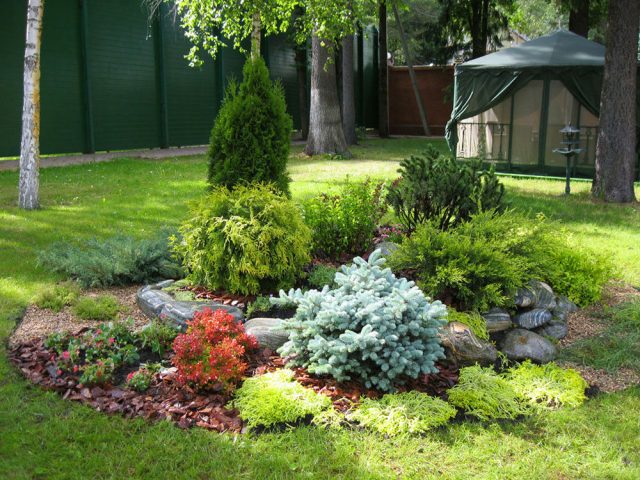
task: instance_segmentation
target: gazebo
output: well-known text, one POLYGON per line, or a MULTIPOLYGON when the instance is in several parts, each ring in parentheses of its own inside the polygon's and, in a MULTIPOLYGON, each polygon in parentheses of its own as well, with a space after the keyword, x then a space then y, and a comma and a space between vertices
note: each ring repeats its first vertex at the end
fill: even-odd
POLYGON ((604 46, 567 31, 558 31, 552 34, 463 63, 456 67, 455 74, 453 112, 446 128, 446 136, 449 146, 458 158, 481 158, 497 163, 503 169, 557 174, 566 162, 563 157, 551 151, 561 143, 560 130, 567 125, 579 128, 582 152, 575 161, 578 173, 589 175, 593 170, 605 51, 604 46))

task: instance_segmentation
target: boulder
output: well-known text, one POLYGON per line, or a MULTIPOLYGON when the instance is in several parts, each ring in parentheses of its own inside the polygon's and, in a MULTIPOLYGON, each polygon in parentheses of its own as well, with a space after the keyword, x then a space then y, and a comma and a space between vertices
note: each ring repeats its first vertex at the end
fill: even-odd
POLYGON ((563 313, 565 317, 570 313, 577 311, 578 309, 577 305, 570 300, 565 296, 558 296, 556 300, 556 306, 552 310, 555 316, 559 316, 563 313))
POLYGON ((136 297, 136 302, 145 315, 150 318, 154 318, 159 317, 163 307, 167 303, 174 301, 173 297, 167 292, 147 286, 138 291, 136 297))
POLYGON ((518 289, 514 298, 514 302, 517 308, 525 308, 533 306, 536 300, 535 294, 532 290, 527 287, 523 287, 518 289))
POLYGON ((282 327, 284 320, 275 318, 256 318, 248 320, 245 324, 245 331, 249 334, 255 337, 261 347, 275 351, 288 341, 289 337, 289 333, 283 330, 282 327))
POLYGON ((535 331, 541 335, 554 338, 559 340, 563 339, 567 335, 568 331, 568 327, 566 323, 561 321, 554 322, 555 319, 535 331))
POLYGON ((517 314, 513 319, 514 323, 523 328, 529 329, 533 329, 541 326, 545 324, 550 322, 553 316, 549 310, 543 309, 535 309, 528 311, 517 314))
POLYGON ((513 325, 511 317, 507 311, 503 309, 499 308, 492 308, 486 313, 482 314, 483 319, 486 321, 487 331, 490 333, 506 330, 512 327, 513 325))
POLYGON ((440 333, 440 339, 447 352, 447 357, 462 366, 468 365, 472 365, 477 363, 486 365, 494 363, 497 358, 497 351, 495 347, 492 343, 479 339, 471 330, 468 326, 462 323, 453 321, 443 327, 440 333))
POLYGON ((236 322, 242 323, 244 319, 243 313, 239 308, 221 304, 211 301, 177 301, 172 299, 172 301, 164 303, 159 315, 160 318, 170 321, 180 328, 186 330, 186 322, 192 320, 196 312, 200 312, 207 309, 215 310, 224 310, 228 313, 233 316, 236 322))
POLYGON ((528 359, 538 363, 547 363, 551 361, 556 357, 557 349, 555 345, 545 338, 532 331, 518 328, 507 333, 501 344, 501 351, 511 360, 520 361, 528 359))
POLYGON ((533 292, 535 296, 535 301, 533 305, 535 309, 545 309, 550 310, 556 307, 556 297, 553 291, 549 285, 543 282, 534 280, 529 282, 528 286, 533 292))

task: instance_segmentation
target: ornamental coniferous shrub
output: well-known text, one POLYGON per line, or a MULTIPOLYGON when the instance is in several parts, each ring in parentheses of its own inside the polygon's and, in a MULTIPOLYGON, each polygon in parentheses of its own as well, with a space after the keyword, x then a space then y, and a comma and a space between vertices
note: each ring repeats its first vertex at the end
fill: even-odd
POLYGON ((174 248, 189 273, 187 278, 190 282, 213 289, 223 289, 231 293, 256 294, 291 287, 310 259, 311 232, 304 222, 296 204, 277 191, 269 184, 238 185, 231 191, 223 186, 214 188, 202 201, 193 208, 191 217, 180 226, 181 239, 174 239, 174 248))
POLYGON ((403 278, 396 278, 389 268, 382 268, 384 260, 377 249, 366 261, 358 256, 350 267, 343 266, 335 277, 336 289, 331 289, 327 286, 322 290, 280 292, 280 298, 271 299, 275 303, 293 303, 298 305, 296 316, 285 323, 284 329, 290 333, 289 340, 279 351, 284 356, 291 356, 290 365, 306 367, 312 374, 329 375, 339 381, 359 380, 368 388, 376 388, 387 393, 408 378, 416 378, 420 375, 437 372, 435 362, 444 356, 438 337, 438 330, 445 322, 445 306, 438 301, 429 302, 415 284, 403 278))
POLYGON ((481 161, 458 162, 452 157, 443 155, 434 148, 430 146, 422 156, 413 156, 401 162, 399 172, 401 176, 388 190, 387 200, 393 208, 405 230, 411 233, 420 224, 430 221, 440 229, 444 230, 468 220, 473 214, 485 211, 502 209, 504 187, 499 181, 493 168, 484 171, 481 161))
POLYGON ((288 195, 290 179, 285 171, 289 152, 292 121, 286 110, 284 95, 281 85, 270 80, 268 70, 263 60, 259 58, 254 60, 248 59, 243 70, 244 81, 238 86, 234 81, 229 84, 225 97, 212 130, 208 155, 209 163, 208 179, 211 186, 222 185, 230 188, 238 184, 252 182, 273 183, 278 190, 288 195))

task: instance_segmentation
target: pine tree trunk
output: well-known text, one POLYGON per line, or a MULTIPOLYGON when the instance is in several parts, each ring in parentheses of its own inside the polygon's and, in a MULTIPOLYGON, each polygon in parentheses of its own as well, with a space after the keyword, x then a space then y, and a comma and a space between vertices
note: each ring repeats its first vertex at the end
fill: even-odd
POLYGON ((19 185, 19 204, 20 208, 31 210, 39 207, 39 172, 40 156, 39 147, 40 125, 40 61, 42 22, 44 6, 44 0, 29 0, 27 11, 26 40, 24 62, 24 90, 22 120, 22 130, 19 185))
POLYGON ((321 40, 314 34, 312 38, 312 51, 311 96, 309 134, 305 151, 308 155, 323 154, 348 154, 346 142, 343 131, 340 110, 340 104, 337 89, 335 62, 328 62, 328 48, 321 45, 321 40))
POLYGON ((306 141, 309 131, 309 115, 307 99, 307 54, 305 46, 296 46, 295 53, 295 59, 297 79, 298 101, 299 105, 300 123, 302 139, 306 141))
POLYGON ((596 150, 595 176, 592 188, 593 195, 609 202, 631 202, 635 200, 633 180, 636 157, 636 110, 637 56, 640 4, 637 0, 630 2, 623 0, 610 0, 609 8, 603 86, 602 88, 598 138, 596 150))
POLYGON ((589 31, 589 14, 590 0, 579 0, 575 2, 570 10, 569 19, 569 30, 572 32, 587 38, 589 31))
POLYGON ((403 49, 405 56, 411 82, 416 100, 416 102, 424 132, 427 137, 431 135, 427 120, 426 114, 417 82, 417 80, 413 66, 413 59, 408 44, 406 36, 398 11, 397 4, 396 5, 397 0, 393 0, 392 7, 399 32, 403 49))
POLYGON ((261 17, 259 12, 254 12, 252 19, 251 49, 251 58, 255 60, 261 56, 261 17))
POLYGON ((378 112, 379 136, 385 138, 389 136, 389 124, 388 115, 389 111, 388 104, 388 69, 387 58, 388 54, 387 39, 387 11, 386 0, 380 0, 378 15, 379 19, 378 48, 378 70, 379 74, 378 83, 378 112))
POLYGON ((357 144, 356 125, 355 99, 354 78, 354 35, 348 35, 342 38, 342 118, 344 134, 347 145, 352 145, 357 144))

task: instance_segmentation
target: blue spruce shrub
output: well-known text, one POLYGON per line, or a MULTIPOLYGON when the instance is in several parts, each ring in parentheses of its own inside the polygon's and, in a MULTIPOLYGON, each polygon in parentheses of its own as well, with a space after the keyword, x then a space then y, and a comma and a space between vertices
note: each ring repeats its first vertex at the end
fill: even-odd
POLYGON ((273 303, 293 303, 298 306, 296 316, 285 323, 284 329, 290 333, 289 341, 282 346, 279 352, 284 356, 291 356, 290 365, 306 367, 313 374, 333 376, 337 381, 359 380, 368 388, 375 388, 385 392, 394 391, 394 387, 408 378, 416 378, 420 375, 438 372, 434 362, 445 356, 438 338, 438 330, 445 323, 446 309, 440 301, 430 302, 413 282, 395 276, 389 268, 383 268, 384 260, 377 249, 366 261, 357 256, 351 266, 342 266, 335 278, 336 288, 325 287, 321 290, 279 292, 281 297, 272 299, 273 303))

